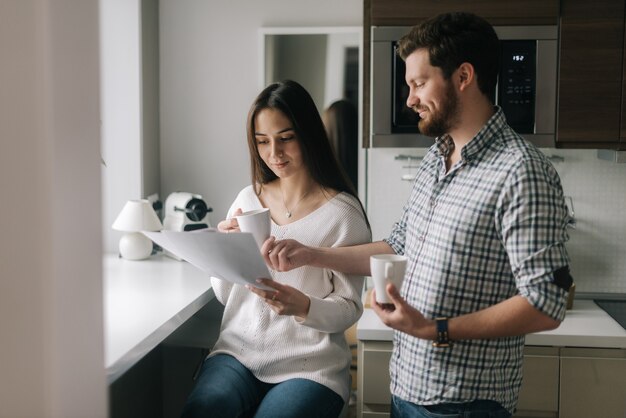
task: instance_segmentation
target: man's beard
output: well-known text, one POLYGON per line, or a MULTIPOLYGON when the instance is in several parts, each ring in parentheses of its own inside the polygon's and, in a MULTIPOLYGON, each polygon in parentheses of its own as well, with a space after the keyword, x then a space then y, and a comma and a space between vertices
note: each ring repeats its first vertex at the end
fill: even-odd
POLYGON ((448 82, 445 90, 444 95, 439 112, 428 112, 429 118, 425 119, 421 119, 418 123, 420 133, 430 137, 438 137, 448 133, 455 122, 456 122, 458 114, 458 99, 455 92, 454 87, 452 82, 448 82))

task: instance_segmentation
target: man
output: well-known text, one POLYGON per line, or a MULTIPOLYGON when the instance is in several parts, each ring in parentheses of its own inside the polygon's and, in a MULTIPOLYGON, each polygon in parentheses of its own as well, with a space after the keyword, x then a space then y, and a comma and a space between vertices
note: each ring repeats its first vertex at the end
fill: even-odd
POLYGON ((271 237, 262 248, 267 263, 280 272, 308 264, 356 274, 370 275, 369 256, 382 253, 405 254, 409 260, 401 292, 391 284, 386 287, 393 304, 392 308, 376 304, 372 295, 372 307, 385 324, 394 329, 394 347, 390 367, 393 417, 416 417, 449 414, 445 416, 509 417, 515 410, 522 378, 524 334, 556 328, 564 318, 566 293, 571 283, 566 248, 566 209, 558 175, 543 154, 512 131, 499 107, 494 106, 492 99, 497 79, 499 42, 493 28, 481 18, 468 13, 450 13, 437 16, 415 27, 399 41, 399 53, 406 63, 406 81, 410 89, 407 105, 420 115, 420 132, 437 138, 420 165, 412 192, 401 217, 385 241, 345 248, 311 248, 290 240, 276 241, 271 237))

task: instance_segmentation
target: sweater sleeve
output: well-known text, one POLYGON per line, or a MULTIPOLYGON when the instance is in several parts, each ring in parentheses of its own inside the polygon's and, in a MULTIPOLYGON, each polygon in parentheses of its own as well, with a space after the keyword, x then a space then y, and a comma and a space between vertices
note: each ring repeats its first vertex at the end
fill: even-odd
MULTIPOLYGON (((361 296, 364 280, 363 276, 353 276, 327 269, 323 269, 323 278, 331 281, 333 289, 331 293, 324 297, 317 297, 310 295, 310 307, 308 317, 296 319, 301 324, 321 331, 330 333, 343 332, 358 320, 363 312, 361 296)), ((352 208, 345 214, 341 214, 336 219, 337 224, 333 226, 333 230, 338 234, 330 246, 335 247, 349 246, 371 242, 371 232, 360 209, 352 208)))

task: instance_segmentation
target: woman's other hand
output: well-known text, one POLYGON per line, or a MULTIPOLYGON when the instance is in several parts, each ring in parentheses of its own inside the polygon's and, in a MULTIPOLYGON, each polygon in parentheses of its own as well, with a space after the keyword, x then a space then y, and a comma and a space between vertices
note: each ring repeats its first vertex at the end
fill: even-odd
POLYGON ((218 223, 217 227, 218 231, 226 233, 233 232, 240 232, 239 226, 237 221, 236 216, 241 214, 243 212, 241 208, 237 208, 231 217, 231 218, 222 221, 218 223))
POLYGON ((256 281, 266 286, 270 287, 275 290, 270 290, 260 289, 247 284, 247 288, 265 301, 271 308, 275 312, 280 315, 287 315, 294 316, 305 319, 309 312, 310 304, 310 300, 308 296, 296 289, 290 286, 282 284, 270 279, 260 279, 256 281))

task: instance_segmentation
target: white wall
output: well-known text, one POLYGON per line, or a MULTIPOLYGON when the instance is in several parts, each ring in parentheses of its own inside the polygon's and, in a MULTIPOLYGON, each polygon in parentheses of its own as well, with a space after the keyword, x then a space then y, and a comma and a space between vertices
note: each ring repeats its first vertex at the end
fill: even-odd
POLYGON ((111 230, 112 224, 127 200, 144 198, 142 187, 142 151, 141 50, 140 46, 141 36, 141 0, 100 0, 100 52, 101 62, 102 156, 106 164, 102 169, 103 222, 102 226, 103 244, 106 252, 116 252, 122 232, 111 230))
POLYGON ((100 177, 99 137, 98 0, 20 0, 0 2, 0 192, 0 417, 107 417, 107 410, 103 352, 100 177))
POLYGON ((259 55, 259 27, 325 26, 362 26, 363 2, 359 0, 321 0, 315 1, 293 0, 235 1, 177 0, 162 0, 160 4, 161 88, 161 191, 163 199, 173 191, 188 191, 202 194, 214 211, 210 216, 214 225, 226 215, 226 211, 239 190, 250 182, 249 163, 245 132, 245 120, 250 105, 258 93, 259 55))

